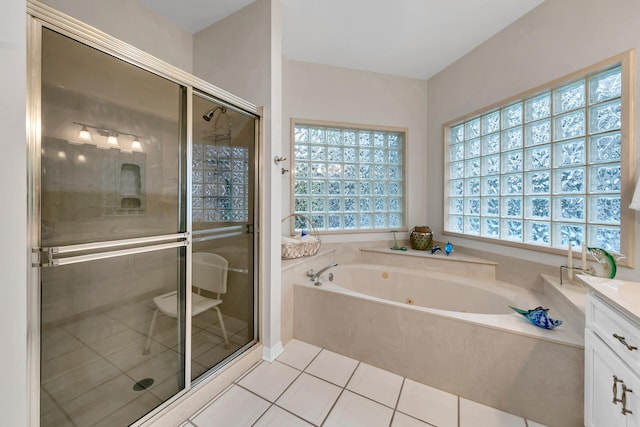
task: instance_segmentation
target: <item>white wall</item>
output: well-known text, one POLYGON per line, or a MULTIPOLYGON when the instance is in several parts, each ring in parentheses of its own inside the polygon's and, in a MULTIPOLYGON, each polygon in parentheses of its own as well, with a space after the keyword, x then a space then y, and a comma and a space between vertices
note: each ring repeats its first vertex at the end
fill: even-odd
POLYGON ((156 57, 188 72, 192 71, 192 35, 148 8, 136 0, 42 0, 43 3, 136 47, 156 57))
POLYGON ((263 135, 260 150, 261 163, 264 167, 259 192, 262 210, 260 230, 262 241, 261 248, 262 306, 264 357, 269 360, 274 359, 282 349, 280 337, 280 302, 281 280, 280 241, 280 205, 281 195, 278 171, 272 160, 274 156, 281 154, 281 130, 278 125, 281 121, 282 99, 280 0, 257 0, 246 7, 194 35, 194 75, 264 108, 263 135))
MULTIPOLYGON (((421 80, 283 59, 283 152, 290 158, 290 118, 297 118, 354 123, 383 126, 404 127, 408 129, 407 153, 408 175, 406 194, 408 205, 407 224, 410 230, 416 225, 430 224, 427 217, 427 195, 424 189, 427 168, 435 165, 427 164, 427 81, 421 80)), ((322 236, 324 241, 391 240, 391 233, 364 233, 322 236)), ((290 174, 281 176, 283 197, 282 209, 283 217, 290 213, 290 174)))
MULTIPOLYGON (((614 2, 604 2, 597 0, 548 0, 428 81, 428 100, 430 107, 428 117, 429 161, 430 168, 427 179, 428 197, 430 201, 428 208, 428 223, 433 224, 436 234, 441 234, 443 225, 442 204, 443 173, 442 125, 448 121, 570 73, 640 45, 640 3, 636 0, 621 0, 614 2)), ((456 238, 454 243, 553 265, 560 265, 565 261, 561 257, 520 249, 456 238)), ((635 265, 640 265, 640 239, 637 234, 640 229, 640 215, 636 215, 636 236, 635 265)), ((620 278, 638 279, 634 270, 621 269, 619 273, 620 278)), ((640 124, 640 109, 636 109, 635 121, 640 124)), ((636 150, 636 156, 640 156, 640 150, 636 150)))
POLYGON ((26 274, 27 270, 26 219, 26 149, 25 125, 26 59, 25 2, 21 0, 0 2, 0 89, 0 156, 0 193, 4 207, 0 212, 0 221, 3 225, 3 244, 0 250, 0 283, 2 287, 2 296, 0 300, 0 340, 2 347, 0 354, 0 410, 3 425, 27 426, 28 422, 27 393, 27 353, 26 274))

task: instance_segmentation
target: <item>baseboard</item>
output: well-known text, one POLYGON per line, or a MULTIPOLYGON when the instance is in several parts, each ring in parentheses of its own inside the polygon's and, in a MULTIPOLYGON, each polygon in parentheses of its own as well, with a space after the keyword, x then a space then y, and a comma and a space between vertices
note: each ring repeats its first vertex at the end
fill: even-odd
POLYGON ((281 340, 276 343, 276 344, 269 348, 265 346, 262 352, 262 359, 268 362, 273 362, 284 350, 281 340))

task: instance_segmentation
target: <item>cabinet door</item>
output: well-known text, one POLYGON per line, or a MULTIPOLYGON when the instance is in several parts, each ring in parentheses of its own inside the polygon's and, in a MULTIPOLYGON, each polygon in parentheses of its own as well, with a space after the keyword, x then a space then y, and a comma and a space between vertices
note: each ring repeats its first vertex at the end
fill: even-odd
POLYGON ((640 392, 640 381, 630 368, 593 333, 587 329, 585 333, 585 426, 590 427, 612 427, 616 426, 633 427, 640 426, 640 402, 638 396, 640 392), (615 390, 615 399, 623 399, 623 386, 627 388, 625 395, 626 401, 626 409, 632 412, 622 413, 622 402, 613 403, 614 395, 614 375, 617 380, 615 390))

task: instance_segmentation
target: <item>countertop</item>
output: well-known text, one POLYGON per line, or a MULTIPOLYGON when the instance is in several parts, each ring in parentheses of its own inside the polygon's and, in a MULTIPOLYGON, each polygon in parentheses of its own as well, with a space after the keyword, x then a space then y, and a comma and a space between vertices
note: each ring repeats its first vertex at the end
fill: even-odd
POLYGON ((584 275, 577 275, 577 277, 585 283, 591 291, 610 304, 615 306, 634 320, 640 323, 640 282, 636 282, 614 279, 596 277, 584 275))

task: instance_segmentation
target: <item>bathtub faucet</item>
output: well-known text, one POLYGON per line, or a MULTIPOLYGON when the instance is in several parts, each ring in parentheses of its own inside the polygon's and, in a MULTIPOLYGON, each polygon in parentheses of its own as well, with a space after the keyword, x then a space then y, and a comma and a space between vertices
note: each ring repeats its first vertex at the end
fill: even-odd
POLYGON ((319 286, 321 284, 320 277, 323 273, 331 268, 335 267, 339 264, 335 263, 332 263, 327 266, 316 272, 312 269, 307 272, 307 276, 309 276, 314 284, 315 286, 319 286))

